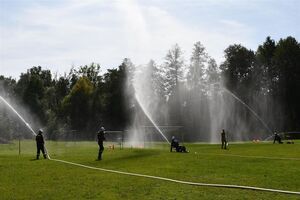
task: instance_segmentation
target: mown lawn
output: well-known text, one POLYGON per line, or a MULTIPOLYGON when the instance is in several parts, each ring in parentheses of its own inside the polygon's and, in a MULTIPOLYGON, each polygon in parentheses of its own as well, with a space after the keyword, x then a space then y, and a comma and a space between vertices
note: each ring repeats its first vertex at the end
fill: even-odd
MULTIPOLYGON (((231 144, 229 150, 221 150, 219 145, 199 144, 185 144, 191 152, 186 154, 170 153, 168 145, 158 144, 156 148, 144 149, 125 148, 121 150, 116 146, 115 150, 105 149, 102 161, 96 161, 98 147, 96 142, 48 142, 47 146, 51 157, 95 167, 145 174, 195 182, 229 184, 252 186, 295 191, 300 191, 300 140, 293 145, 285 144, 281 145, 277 144, 265 143, 253 144, 255 143, 231 144), (276 158, 297 158, 293 160, 276 158)), ((274 199, 300 199, 300 195, 291 195, 247 190, 192 186, 158 180, 122 175, 83 168, 49 160, 35 160, 35 145, 33 141, 21 141, 21 156, 18 155, 18 143, 8 144, 0 144, 0 199, 274 199)))

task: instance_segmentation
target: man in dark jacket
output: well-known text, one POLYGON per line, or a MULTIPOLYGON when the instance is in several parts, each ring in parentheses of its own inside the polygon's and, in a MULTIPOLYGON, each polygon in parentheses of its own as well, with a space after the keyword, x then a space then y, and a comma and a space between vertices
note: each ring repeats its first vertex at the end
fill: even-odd
POLYGON ((37 155, 36 159, 39 159, 40 153, 41 150, 45 159, 47 158, 47 155, 45 151, 44 144, 45 143, 44 140, 43 136, 42 133, 43 135, 43 130, 40 129, 37 135, 36 136, 37 153, 37 155))
POLYGON ((105 138, 105 135, 104 137, 105 131, 104 127, 101 127, 99 131, 97 132, 97 136, 99 148, 98 156, 98 160, 102 160, 102 154, 104 150, 103 140, 104 142, 105 138))
POLYGON ((176 150, 176 152, 186 153, 190 152, 189 151, 188 152, 185 146, 183 146, 179 145, 179 141, 174 137, 176 136, 172 136, 170 151, 171 153, 174 147, 176 150))
POLYGON ((226 136, 224 128, 221 133, 221 140, 222 144, 221 148, 223 149, 227 149, 227 143, 226 136))
POLYGON ((172 136, 172 137, 171 143, 170 150, 171 153, 174 147, 176 150, 176 152, 179 146, 179 142, 178 141, 175 137, 176 136, 172 136))
POLYGON ((282 143, 281 138, 279 134, 275 131, 274 134, 274 138, 273 145, 276 141, 280 144, 283 144, 283 141, 282 143))

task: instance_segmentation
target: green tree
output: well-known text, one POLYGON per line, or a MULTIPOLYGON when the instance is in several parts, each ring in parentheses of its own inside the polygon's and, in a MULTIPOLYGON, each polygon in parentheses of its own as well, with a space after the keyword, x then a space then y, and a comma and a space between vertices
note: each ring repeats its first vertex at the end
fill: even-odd
POLYGON ((47 102, 48 98, 44 98, 46 89, 53 85, 52 75, 51 74, 50 70, 44 70, 39 66, 37 67, 33 67, 28 70, 27 69, 27 73, 22 73, 18 82, 17 83, 16 88, 16 92, 18 95, 22 100, 30 109, 30 110, 34 115, 35 113, 44 124, 47 120, 45 110, 46 112, 48 104, 47 102))
POLYGON ((177 91, 179 87, 179 81, 183 81, 183 69, 184 65, 183 54, 181 49, 178 44, 176 44, 170 49, 165 57, 164 67, 165 73, 165 85, 168 97, 169 96, 173 94, 171 93, 177 93, 177 91))
POLYGON ((257 81, 261 82, 260 83, 262 92, 266 95, 271 94, 276 95, 274 94, 278 92, 278 86, 277 88, 279 77, 279 73, 278 69, 275 64, 274 59, 274 55, 276 48, 276 44, 274 40, 273 40, 269 37, 267 37, 265 42, 261 45, 260 44, 256 52, 256 56, 260 70, 258 71, 257 76, 261 79, 257 81))
POLYGON ((4 95, 4 96, 9 98, 10 97, 14 97, 15 95, 16 80, 11 78, 12 77, 7 78, 1 75, 0 76, 0 95, 4 95))
POLYGON ((205 50, 205 47, 199 42, 198 42, 194 44, 194 46, 191 58, 190 59, 190 63, 189 70, 187 76, 187 80, 188 84, 192 90, 196 90, 199 91, 204 88, 204 84, 205 78, 204 80, 205 73, 205 69, 208 58, 208 56, 205 50))
POLYGON ((278 69, 278 85, 279 97, 281 100, 281 102, 284 106, 286 123, 285 124, 285 130, 295 130, 300 128, 299 122, 300 118, 299 115, 300 111, 300 107, 299 103, 300 95, 299 93, 300 89, 300 45, 295 38, 291 37, 287 37, 286 39, 280 39, 277 45, 276 49, 274 53, 275 64, 278 69))
POLYGON ((101 70, 100 65, 95 63, 91 63, 90 65, 86 65, 79 67, 79 69, 78 70, 74 69, 74 73, 76 73, 77 77, 81 77, 84 76, 88 78, 95 87, 101 84, 102 80, 102 78, 100 74, 101 70))
POLYGON ((117 69, 109 69, 107 73, 104 76, 104 108, 105 118, 104 120, 105 126, 116 128, 124 128, 128 123, 131 116, 129 112, 127 112, 127 102, 125 98, 124 90, 126 86, 126 68, 123 64, 117 69))
POLYGON ((252 86, 253 73, 255 68, 255 56, 253 51, 246 48, 239 44, 240 45, 234 44, 236 45, 230 45, 225 51, 225 61, 221 64, 220 68, 222 72, 222 76, 226 87, 230 90, 238 94, 245 99, 246 99, 248 93, 248 89, 252 86))
POLYGON ((220 80, 220 75, 218 70, 218 66, 216 62, 213 58, 209 58, 208 61, 208 65, 206 71, 206 76, 207 74, 206 81, 209 85, 210 84, 218 83, 220 80))
POLYGON ((85 131, 87 127, 90 117, 91 112, 93 112, 91 109, 91 100, 92 94, 94 90, 93 84, 91 82, 87 77, 80 77, 76 83, 73 87, 68 95, 64 98, 63 103, 64 114, 67 116, 70 121, 71 128, 72 128, 79 131, 85 131))

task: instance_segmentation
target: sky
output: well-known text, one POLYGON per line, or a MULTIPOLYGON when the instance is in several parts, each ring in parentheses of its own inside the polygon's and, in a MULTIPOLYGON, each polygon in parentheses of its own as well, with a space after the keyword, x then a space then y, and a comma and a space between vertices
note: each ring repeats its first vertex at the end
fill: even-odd
POLYGON ((115 68, 119 66, 124 58, 130 58, 135 65, 148 63, 150 59, 154 59, 158 64, 162 64, 167 51, 177 42, 184 52, 185 61, 188 63, 194 43, 200 41, 204 46, 208 54, 216 60, 219 65, 224 59, 224 51, 229 45, 240 44, 255 51, 265 40, 268 35, 277 41, 290 35, 300 41, 300 1, 296 0, 83 0, 0 0, 0 75, 16 78, 32 66, 41 66, 45 69, 49 69, 60 76, 69 71, 72 66, 76 67, 94 62, 100 64, 103 74, 108 69, 115 68))

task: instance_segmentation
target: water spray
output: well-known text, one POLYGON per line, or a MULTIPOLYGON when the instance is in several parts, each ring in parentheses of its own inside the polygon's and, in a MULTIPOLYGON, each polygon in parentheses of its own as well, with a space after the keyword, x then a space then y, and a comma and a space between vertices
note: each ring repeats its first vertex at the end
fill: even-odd
MULTIPOLYGON (((31 132, 33 136, 36 136, 37 135, 30 125, 29 124, 29 123, 25 121, 25 119, 10 105, 0 94, 0 98, 5 104, 6 105, 16 114, 31 132)), ((50 157, 46 148, 47 147, 44 147, 45 151, 46 154, 48 159, 50 159, 50 157)))
POLYGON ((257 118, 270 133, 273 134, 272 130, 268 127, 268 126, 258 115, 254 110, 239 98, 234 94, 230 91, 224 87, 223 86, 223 90, 230 94, 237 100, 242 104, 257 118))
POLYGON ((23 124, 24 123, 34 136, 35 136, 37 135, 34 130, 33 130, 29 124, 30 123, 27 123, 23 117, 10 105, 1 95, 0 98, 14 113, 22 120, 23 124))
POLYGON ((152 119, 150 116, 150 115, 146 109, 144 108, 137 95, 135 95, 136 100, 139 105, 139 106, 142 110, 143 112, 151 123, 152 123, 155 128, 166 141, 169 145, 170 144, 169 140, 167 138, 162 132, 156 124, 152 119))
POLYGON ((214 83, 211 85, 218 85, 220 88, 221 89, 229 94, 235 99, 247 108, 255 117, 258 121, 262 123, 262 124, 268 131, 270 133, 273 135, 273 132, 269 127, 261 118, 253 109, 238 97, 233 93, 229 90, 223 86, 220 85, 220 83, 214 83))

